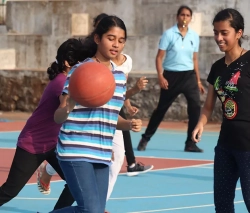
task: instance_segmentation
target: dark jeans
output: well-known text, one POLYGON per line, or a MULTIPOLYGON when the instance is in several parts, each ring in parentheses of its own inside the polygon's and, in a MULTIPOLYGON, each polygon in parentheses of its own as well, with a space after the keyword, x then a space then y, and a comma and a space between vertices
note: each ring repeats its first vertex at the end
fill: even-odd
MULTIPOLYGON (((129 166, 133 164, 134 162, 135 164, 135 158, 133 149, 132 144, 130 133, 130 131, 122 131, 123 135, 125 150, 125 152, 127 163, 129 166)), ((122 108, 119 114, 122 118, 127 119, 125 114, 123 108, 122 108)))
POLYGON ((167 79, 169 86, 167 90, 161 89, 159 102, 157 108, 153 112, 145 132, 142 136, 143 140, 149 141, 156 131, 159 125, 163 119, 166 112, 171 105, 178 96, 178 95, 183 94, 187 100, 187 111, 189 118, 188 126, 186 143, 191 142, 192 135, 192 131, 193 131, 199 119, 200 113, 200 98, 199 91, 197 83, 196 75, 194 71, 186 71, 178 72, 164 71, 164 77, 167 79))
MULTIPOLYGON (((18 194, 28 181, 40 165, 44 160, 48 161, 51 165, 56 171, 63 180, 64 178, 63 172, 60 167, 56 156, 55 149, 49 151, 43 154, 32 154, 18 147, 17 147, 7 180, 0 188, 0 206, 6 203, 12 199, 18 194)), ((55 206, 54 209, 59 209, 68 206, 73 205, 74 199, 71 194, 66 183, 64 190, 61 193, 60 197, 55 206)))
POLYGON ((83 161, 59 161, 61 167, 63 171, 68 185, 76 201, 77 206, 72 206, 53 211, 50 213, 104 213, 105 209, 106 200, 108 187, 109 177, 109 166, 104 164, 98 163, 91 163, 83 161))
POLYGON ((241 184, 242 192, 245 204, 250 213, 250 174, 249 170, 250 158, 250 152, 246 152, 236 151, 225 147, 218 144, 215 148, 214 171, 214 200, 216 213, 235 213, 234 206, 234 202, 236 185, 239 178, 241 184))

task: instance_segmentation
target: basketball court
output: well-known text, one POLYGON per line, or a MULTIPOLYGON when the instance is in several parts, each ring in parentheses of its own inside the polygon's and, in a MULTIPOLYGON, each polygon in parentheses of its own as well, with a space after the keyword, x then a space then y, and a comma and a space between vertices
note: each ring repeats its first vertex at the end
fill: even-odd
MULTIPOLYGON (((135 150, 141 135, 140 133, 132 133, 133 144, 137 161, 154 165, 154 170, 145 174, 133 177, 127 177, 125 163, 118 179, 110 199, 107 203, 106 209, 112 213, 129 213, 164 212, 187 213, 209 213, 214 212, 213 197, 213 165, 214 147, 217 141, 219 125, 209 125, 203 135, 202 142, 198 145, 206 151, 203 153, 187 153, 183 152, 185 138, 186 123, 163 123, 148 145, 147 150, 141 153, 135 150)), ((33 213, 38 211, 44 213, 51 211, 59 196, 65 182, 60 180, 58 176, 53 177, 53 182, 51 185, 51 194, 46 196, 40 193, 37 188, 35 173, 27 185, 23 189, 16 198, 11 201, 0 208, 0 213, 33 213)), ((0 122, 0 154, 1 158, 0 165, 0 185, 4 182, 7 176, 15 150, 16 143, 19 132, 26 121, 11 122, 7 120, 0 122)), ((242 213, 247 211, 242 197, 240 185, 238 183, 236 192, 235 203, 236 212, 242 213)))

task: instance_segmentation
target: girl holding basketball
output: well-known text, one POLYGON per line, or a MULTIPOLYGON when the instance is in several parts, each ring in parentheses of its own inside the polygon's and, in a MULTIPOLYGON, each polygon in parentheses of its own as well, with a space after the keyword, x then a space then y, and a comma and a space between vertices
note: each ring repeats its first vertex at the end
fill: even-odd
MULTIPOLYGON (((112 165, 110 168, 110 176, 109 180, 108 199, 112 190, 123 162, 124 158, 124 151, 125 153, 128 166, 127 167, 127 176, 133 176, 149 171, 153 168, 153 165, 144 165, 141 163, 137 163, 134 155, 130 133, 129 131, 122 131, 117 130, 114 135, 113 144, 118 145, 112 148, 116 149, 115 153, 116 157, 115 156, 116 161, 112 165)), ((38 168, 38 173, 40 177, 38 180, 38 184, 40 192, 44 194, 49 194, 51 189, 50 188, 50 183, 52 176, 56 174, 56 172, 50 164, 42 165, 38 168)), ((130 56, 123 53, 119 53, 112 61, 117 70, 123 71, 127 78, 129 73, 132 69, 132 60, 130 56)), ((144 77, 142 77, 137 81, 135 86, 127 91, 127 96, 129 97, 139 92, 145 88, 148 82, 148 80, 144 77)), ((135 107, 131 106, 129 98, 123 103, 128 113, 133 117, 139 110, 135 107)), ((102 13, 95 17, 93 23, 93 27, 96 28, 101 19, 109 15, 102 13)), ((119 115, 125 119, 126 117, 123 107, 120 111, 119 115)))
POLYGON ((194 141, 199 143, 205 125, 210 117, 214 108, 215 102, 218 97, 222 104, 223 114, 223 119, 220 133, 217 145, 215 148, 214 169, 214 200, 216 213, 234 213, 234 201, 236 184, 239 178, 245 203, 249 213, 250 211, 250 186, 249 182, 250 178, 249 168, 250 156, 250 98, 250 52, 241 47, 244 29, 244 20, 241 14, 236 9, 224 9, 217 14, 213 20, 214 32, 214 38, 221 51, 225 53, 225 56, 217 61, 212 65, 211 70, 207 79, 209 85, 207 97, 198 123, 192 135, 194 141))
POLYGON ((60 107, 55 112, 54 118, 57 123, 63 123, 59 136, 57 148, 59 163, 64 173, 68 185, 72 194, 76 201, 77 206, 73 206, 54 211, 52 213, 68 213, 72 212, 99 213, 104 212, 107 194, 109 174, 109 167, 111 163, 112 149, 112 142, 115 129, 138 131, 141 129, 141 120, 126 121, 119 116, 119 112, 123 104, 126 90, 126 78, 123 72, 115 70, 111 62, 124 47, 127 37, 125 25, 122 20, 114 16, 109 16, 102 19, 91 35, 85 42, 85 55, 89 57, 80 64, 75 66, 70 72, 64 87, 64 97, 61 101, 60 107), (113 74, 116 82, 116 87, 114 95, 110 101, 103 106, 96 108, 86 108, 74 102, 68 94, 69 79, 74 70, 83 63, 96 61, 107 66, 113 74))
MULTIPOLYGON (((17 147, 7 180, 0 188, 0 207, 12 199, 18 194, 28 181, 42 162, 46 160, 50 163, 60 176, 63 180, 65 178, 59 164, 55 152, 56 145, 58 140, 58 133, 61 126, 60 124, 56 124, 53 119, 55 110, 57 109, 60 103, 62 89, 65 82, 67 74, 73 65, 75 65, 79 61, 83 60, 82 56, 83 46, 82 42, 76 39, 69 39, 60 46, 57 52, 56 61, 51 64, 47 71, 50 81, 45 89, 38 106, 26 123, 18 138, 17 147)), ((59 209, 72 204, 74 200, 68 188, 65 187, 54 209, 59 209)))

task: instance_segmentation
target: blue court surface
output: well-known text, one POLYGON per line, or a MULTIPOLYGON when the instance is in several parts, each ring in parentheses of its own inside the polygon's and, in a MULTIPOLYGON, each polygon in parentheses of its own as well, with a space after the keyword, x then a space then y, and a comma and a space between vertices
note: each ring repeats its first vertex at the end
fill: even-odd
MULTIPOLYGON (((106 209, 112 213, 135 213, 158 212, 191 213, 210 213, 214 212, 213 199, 213 163, 190 166, 177 167, 156 170, 133 177, 129 177, 124 174, 119 176, 110 200, 107 202, 106 209)), ((214 148, 218 136, 218 132, 206 132, 203 134, 202 141, 199 146, 204 149, 204 153, 187 153, 183 152, 184 144, 186 133, 181 131, 170 131, 159 129, 155 135, 149 143, 146 151, 142 152, 136 151, 136 147, 140 138, 140 133, 132 133, 133 144, 136 156, 139 158, 143 156, 149 159, 161 159, 165 158, 172 159, 186 159, 207 160, 213 160, 214 152, 214 148)), ((37 189, 36 184, 27 184, 14 200, 12 200, 0 208, 0 213, 33 213, 38 211, 42 213, 50 212, 56 202, 63 187, 64 181, 57 181, 52 183, 51 188, 51 194, 47 196, 41 194, 37 189)), ((19 132, 0 132, 0 148, 14 148, 19 132)), ((235 208, 237 213, 243 213, 247 212, 242 196, 240 185, 238 182, 235 199, 235 208)))

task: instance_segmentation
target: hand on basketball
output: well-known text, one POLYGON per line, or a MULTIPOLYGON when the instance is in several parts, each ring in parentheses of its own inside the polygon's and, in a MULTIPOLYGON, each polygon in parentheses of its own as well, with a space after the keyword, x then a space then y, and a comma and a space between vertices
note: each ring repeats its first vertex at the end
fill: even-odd
POLYGON ((70 96, 69 94, 66 101, 66 105, 67 113, 70 113, 74 108, 76 104, 76 103, 70 96))
POLYGON ((137 87, 140 91, 144 89, 148 83, 148 81, 145 76, 143 77, 142 77, 137 81, 136 85, 137 87))
POLYGON ((163 89, 167 89, 166 90, 168 89, 168 83, 167 79, 164 79, 166 78, 162 75, 159 75, 158 78, 160 87, 163 89))
POLYGON ((192 133, 192 140, 197 143, 201 140, 201 136, 203 132, 203 124, 202 123, 198 123, 193 132, 192 133))
POLYGON ((132 119, 131 122, 131 130, 135 132, 139 132, 141 129, 142 125, 142 121, 139 119, 132 119))
POLYGON ((137 107, 131 106, 127 108, 127 112, 128 112, 130 116, 133 116, 138 113, 139 109, 137 107))

